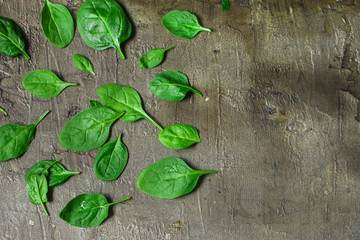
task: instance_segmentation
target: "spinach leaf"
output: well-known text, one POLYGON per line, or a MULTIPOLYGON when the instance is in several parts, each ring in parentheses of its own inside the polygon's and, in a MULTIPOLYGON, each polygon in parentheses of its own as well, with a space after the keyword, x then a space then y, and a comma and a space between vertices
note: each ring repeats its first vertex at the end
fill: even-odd
POLYGON ((48 188, 48 184, 47 179, 45 174, 39 174, 37 175, 30 175, 27 180, 26 190, 27 190, 31 203, 35 205, 41 204, 44 211, 47 216, 49 215, 46 209, 44 203, 48 202, 47 196, 48 188))
POLYGON ((138 93, 133 88, 126 86, 118 84, 108 84, 110 85, 105 85, 98 88, 96 92, 101 101, 104 105, 113 109, 118 112, 126 111, 126 113, 120 119, 125 122, 133 122, 138 120, 144 118, 148 120, 161 130, 164 129, 159 125, 151 118, 147 114, 142 107, 142 102, 140 97, 138 93))
POLYGON ((229 0, 222 0, 222 5, 223 3, 222 8, 222 12, 224 12, 230 9, 230 5, 229 0))
POLYGON ((99 106, 97 107, 92 107, 88 109, 81 112, 71 119, 64 127, 61 132, 59 136, 59 141, 62 146, 70 150, 77 151, 87 151, 95 149, 101 146, 105 143, 108 138, 111 125, 119 118, 124 115, 124 112, 116 112, 106 107, 99 106))
POLYGON ((93 65, 90 60, 86 58, 86 57, 79 54, 76 54, 72 57, 75 64, 80 70, 89 72, 90 73, 95 76, 96 76, 96 74, 93 70, 93 65))
POLYGON ((5 161, 11 159, 16 158, 24 154, 30 147, 30 142, 34 139, 36 127, 42 120, 50 111, 46 111, 34 124, 24 126, 15 124, 8 124, 4 126, 0 127, 0 161, 5 161))
POLYGON ((22 84, 24 88, 32 94, 41 98, 51 98, 56 96, 62 92, 65 88, 69 86, 74 86, 78 84, 74 83, 70 83, 64 82, 57 77, 54 73, 48 70, 35 70, 26 75, 23 79, 22 84))
POLYGON ((8 116, 8 114, 4 109, 0 107, 0 112, 1 112, 6 116, 8 116))
POLYGON ((90 47, 96 50, 104 50, 112 47, 116 49, 120 55, 122 59, 126 59, 120 48, 120 44, 125 41, 130 37, 132 28, 131 24, 121 6, 115 0, 86 0, 79 9, 77 17, 77 23, 80 34, 85 43, 90 47))
POLYGON ((50 42, 57 47, 64 48, 70 44, 73 39, 75 31, 73 18, 68 10, 65 6, 58 4, 52 4, 49 0, 45 0, 43 8, 41 12, 41 25, 45 36, 48 40, 50 42))
POLYGON ((80 174, 80 172, 71 172, 66 169, 62 164, 58 162, 59 160, 55 161, 49 160, 45 160, 38 162, 31 167, 29 169, 26 173, 24 177, 26 182, 31 173, 32 175, 42 173, 46 170, 49 170, 49 187, 56 187, 62 184, 70 177, 74 175, 80 174))
POLYGON ((30 56, 26 53, 25 48, 25 34, 19 26, 12 20, 7 18, 1 17, 0 18, 0 53, 12 57, 21 54, 28 60, 30 59, 30 56))
POLYGON ((179 197, 189 193, 194 189, 200 176, 206 174, 217 173, 217 171, 199 171, 191 169, 182 159, 178 158, 166 158, 154 163, 146 168, 140 175, 137 182, 137 185, 140 190, 149 195, 154 197, 161 198, 171 199, 179 197))
POLYGON ((103 105, 99 102, 94 100, 90 100, 89 103, 90 107, 102 106, 103 105))
POLYGON ((190 125, 184 124, 175 124, 165 128, 164 130, 159 133, 159 139, 161 143, 167 147, 175 149, 183 149, 188 147, 196 143, 202 142, 201 141, 198 132, 196 128, 190 125))
POLYGON ((150 82, 149 87, 152 93, 162 99, 170 101, 179 101, 185 98, 186 94, 190 91, 201 96, 203 95, 200 92, 190 87, 188 79, 185 74, 177 71, 164 71, 156 76, 155 79, 150 82))
POLYGON ((165 15, 162 19, 162 23, 165 28, 170 32, 176 36, 189 39, 195 37, 200 31, 204 31, 211 32, 211 30, 207 28, 202 27, 199 23, 195 15, 185 11, 174 10, 165 15))
POLYGON ((81 194, 73 199, 63 208, 59 214, 59 217, 68 223, 74 226, 87 228, 94 227, 99 225, 107 218, 108 214, 109 206, 129 200, 132 197, 128 197, 118 201, 112 203, 108 203, 106 197, 101 194, 81 194))
POLYGON ((121 141, 121 135, 120 133, 117 139, 106 144, 100 149, 95 158, 94 169, 95 174, 98 179, 105 181, 112 181, 118 178, 121 174, 125 168, 128 160, 128 151, 125 145, 121 141))
POLYGON ((173 46, 165 49, 159 48, 153 49, 148 52, 139 59, 139 63, 138 64, 140 68, 149 69, 153 68, 161 64, 164 58, 164 56, 165 52, 173 48, 175 48, 175 46, 173 46))

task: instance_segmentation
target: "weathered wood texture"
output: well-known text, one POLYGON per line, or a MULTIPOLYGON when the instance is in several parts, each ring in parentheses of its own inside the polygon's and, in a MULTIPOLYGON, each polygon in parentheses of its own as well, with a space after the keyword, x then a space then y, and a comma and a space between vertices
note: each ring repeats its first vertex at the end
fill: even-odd
MULTIPOLYGON (((36 137, 27 153, 20 158, 0 163, 0 239, 7 239, 278 239, 360 239, 360 206, 358 201, 360 192, 360 122, 359 104, 360 92, 359 69, 360 9, 358 1, 241 0, 231 1, 231 10, 222 14, 220 0, 185 0, 179 1, 157 0, 141 0, 121 1, 132 20, 135 31, 133 38, 124 45, 127 60, 121 60, 115 49, 95 51, 86 46, 78 32, 70 46, 64 49, 55 48, 44 37, 40 24, 41 0, 0 0, 0 15, 14 19, 26 31, 31 61, 27 61, 22 57, 0 57, 0 105, 10 113, 8 117, 0 115, 1 125, 8 123, 30 124, 48 108, 53 112, 38 126, 36 137), (97 99, 95 92, 97 87, 111 83, 120 83, 136 88, 142 96, 146 111, 164 126, 176 123, 186 123, 194 125, 200 130, 202 143, 185 150, 173 150, 165 148, 157 140, 158 129, 144 119, 132 124, 117 122, 112 131, 112 140, 121 132, 130 153, 129 163, 121 177, 114 182, 101 182, 93 174, 93 163, 97 150, 83 153, 67 151, 60 146, 57 137, 65 123, 78 112, 87 108, 89 99, 97 99), (208 170, 217 169, 220 173, 204 177, 196 191, 186 196, 173 200, 155 199, 140 192, 136 186, 137 177, 146 166, 160 159, 171 156, 184 158, 194 168, 208 170), (81 175, 72 177, 67 183, 55 189, 47 206, 51 216, 45 217, 41 208, 30 204, 25 188, 24 174, 31 165, 40 160, 58 158, 72 171, 81 171, 81 175), (131 195, 133 200, 113 207, 111 217, 100 226, 92 229, 75 228, 63 222, 57 214, 71 198, 84 192, 105 194, 112 201, 131 195), (192 85, 204 94, 202 98, 193 94, 180 102, 161 101, 151 93, 147 85, 160 72, 165 70, 178 70, 187 74, 192 85), (68 88, 56 98, 45 100, 32 96, 21 87, 21 80, 26 74, 35 69, 48 69, 54 71, 65 81, 77 82, 80 86, 68 88), (162 16, 173 9, 187 10, 198 15, 203 25, 212 29, 213 33, 202 33, 190 40, 178 38, 167 32, 161 24, 162 16), (173 46, 177 46, 167 54, 165 64, 150 70, 138 69, 137 62, 140 56, 152 48, 173 46), (92 59, 98 76, 94 77, 77 69, 71 58, 76 52, 92 59)), ((82 0, 52 0, 67 6, 75 17, 82 0)))

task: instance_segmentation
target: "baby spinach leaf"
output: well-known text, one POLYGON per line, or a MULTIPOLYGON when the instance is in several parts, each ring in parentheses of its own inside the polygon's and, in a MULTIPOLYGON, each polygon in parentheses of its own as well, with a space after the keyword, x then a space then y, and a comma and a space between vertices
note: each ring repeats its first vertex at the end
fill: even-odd
POLYGON ((70 13, 66 7, 62 5, 58 4, 52 4, 49 0, 45 0, 43 8, 41 12, 41 25, 45 36, 48 40, 50 42, 57 47, 64 48, 70 44, 73 39, 75 31, 74 25, 74 21, 70 13))
POLYGON ((174 10, 165 15, 162 19, 162 23, 165 28, 170 32, 176 36, 189 39, 195 37, 200 31, 204 31, 211 32, 211 30, 207 28, 202 27, 199 23, 195 15, 185 11, 174 10))
POLYGON ((125 145, 121 141, 121 135, 120 133, 117 139, 108 143, 101 147, 95 158, 94 169, 95 174, 98 179, 105 181, 112 181, 118 178, 121 174, 125 168, 128 160, 128 151, 125 145))
POLYGON ((202 142, 201 141, 198 132, 196 128, 190 125, 184 124, 175 124, 165 128, 164 130, 159 133, 159 139, 161 143, 167 147, 175 149, 183 149, 188 147, 196 143, 202 142))
POLYGON ((74 86, 78 84, 74 83, 70 83, 64 82, 57 77, 54 73, 48 70, 35 70, 26 75, 23 79, 22 84, 24 88, 32 94, 41 98, 51 98, 56 96, 62 92, 65 88, 69 86, 74 86))
POLYGON ((90 107, 102 106, 103 105, 99 102, 94 100, 90 100, 89 103, 90 107))
POLYGON ((75 64, 80 70, 89 72, 90 73, 95 76, 96 76, 96 74, 93 69, 93 65, 90 61, 90 60, 86 58, 86 57, 79 54, 76 54, 72 57, 75 64))
POLYGON ((222 5, 223 3, 222 8, 222 12, 224 12, 230 9, 230 5, 229 0, 222 0, 222 5))
POLYGON ((31 173, 32 174, 40 174, 48 170, 49 174, 48 181, 49 179, 49 187, 56 187, 62 184, 70 177, 74 175, 80 174, 80 172, 71 172, 66 169, 62 164, 58 162, 59 160, 55 161, 51 160, 44 160, 39 162, 38 162, 31 167, 29 169, 26 173, 24 177, 26 182, 31 173))
POLYGON ((120 119, 125 122, 134 122, 142 118, 144 118, 148 120, 161 130, 164 129, 159 125, 151 118, 147 114, 142 107, 142 102, 140 97, 138 93, 133 88, 126 86, 118 84, 108 84, 110 85, 105 85, 98 88, 96 92, 102 103, 106 106, 113 109, 118 112, 126 111, 126 113, 120 119))
POLYGON ((217 173, 217 171, 199 171, 191 169, 182 159, 178 158, 166 158, 154 163, 146 168, 140 175, 138 179, 137 184, 138 188, 145 193, 153 197, 171 199, 176 198, 187 194, 191 192, 195 187, 200 176, 206 174, 217 173))
POLYGON ((6 116, 8 116, 8 114, 4 109, 0 107, 0 112, 1 112, 6 116))
POLYGON ((0 161, 5 161, 11 159, 16 158, 24 154, 30 147, 30 142, 34 139, 36 127, 42 120, 50 111, 46 111, 34 124, 24 126, 15 124, 8 124, 4 126, 0 127, 0 161))
POLYGON ((27 180, 26 190, 27 190, 31 203, 35 205, 41 204, 44 211, 47 216, 49 215, 46 209, 44 203, 48 202, 47 196, 48 188, 48 184, 47 179, 45 174, 36 174, 34 175, 30 175, 27 180))
POLYGON ((175 46, 173 46, 165 49, 159 48, 153 49, 148 52, 139 59, 139 63, 138 64, 140 68, 149 69, 153 68, 161 64, 164 58, 164 56, 165 52, 173 48, 175 48, 175 46))
POLYGON ((188 80, 185 74, 177 71, 164 71, 156 76, 155 79, 150 82, 149 87, 152 93, 162 99, 170 101, 179 101, 185 98, 186 94, 191 91, 198 95, 203 96, 200 92, 190 87, 188 80))
POLYGON ((68 223, 74 226, 86 228, 94 227, 99 225, 107 218, 108 214, 109 206, 129 200, 132 197, 128 197, 118 201, 112 203, 108 203, 106 197, 101 194, 81 194, 73 199, 63 208, 59 214, 59 217, 68 223))
POLYGON ((0 17, 0 53, 12 57, 21 54, 28 60, 30 59, 30 56, 26 53, 25 48, 25 34, 19 26, 12 20, 4 17, 0 17))
POLYGON ((130 37, 132 28, 131 24, 121 6, 115 0, 86 0, 79 9, 77 17, 77 23, 80 34, 85 43, 90 47, 96 50, 104 50, 112 47, 116 49, 120 55, 122 59, 126 59, 120 48, 120 44, 125 41, 130 37))
POLYGON ((116 112, 106 107, 100 106, 96 107, 92 107, 81 112, 71 119, 64 127, 61 132, 59 136, 59 141, 62 146, 70 150, 77 151, 87 151, 95 149, 103 145, 109 137, 109 133, 111 125, 119 118, 124 115, 124 112, 116 112))

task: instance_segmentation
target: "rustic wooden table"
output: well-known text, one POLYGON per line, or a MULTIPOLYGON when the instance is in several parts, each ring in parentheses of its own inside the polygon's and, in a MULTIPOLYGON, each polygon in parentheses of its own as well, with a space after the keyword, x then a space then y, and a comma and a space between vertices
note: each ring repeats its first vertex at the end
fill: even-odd
MULTIPOLYGON (((180 1, 146 0, 120 1, 132 20, 135 31, 134 37, 123 45, 127 60, 122 60, 114 49, 95 51, 85 44, 77 31, 73 41, 66 49, 59 49, 50 44, 43 35, 39 21, 43 0, 0 0, 0 16, 8 17, 17 22, 26 33, 30 58, 0 56, 0 106, 9 112, 8 118, 0 114, 0 125, 11 123, 30 124, 47 109, 52 111, 39 126, 31 147, 21 158, 0 163, 0 239, 215 239, 360 239, 360 207, 359 203, 360 183, 360 104, 359 57, 360 40, 360 9, 358 1, 240 0, 230 1, 231 10, 221 13, 221 0, 184 0, 180 1), (57 140, 62 127, 72 117, 88 107, 88 100, 97 99, 95 91, 98 86, 115 83, 132 86, 142 95, 145 110, 164 126, 179 123, 192 124, 200 130, 202 142, 188 149, 176 150, 166 148, 157 141, 158 129, 145 120, 130 124, 118 121, 113 128, 111 140, 121 131, 130 154, 128 165, 119 179, 112 182, 101 182, 93 174, 93 163, 97 150, 86 152, 72 152, 63 148, 57 140), (165 157, 181 157, 196 169, 220 171, 202 179, 197 189, 190 194, 174 200, 157 199, 146 195, 136 188, 137 177, 146 166, 165 157), (55 189, 47 206, 50 216, 46 218, 41 208, 30 203, 25 189, 24 174, 29 167, 39 160, 58 159, 70 170, 81 171, 81 175, 72 177, 67 183, 55 189), (112 201, 131 195, 133 200, 113 207, 109 218, 100 226, 90 229, 72 227, 59 219, 58 213, 70 199, 83 192, 104 194, 112 201), (178 70, 187 74, 192 85, 203 93, 203 97, 191 94, 182 102, 168 102, 159 99, 150 92, 147 85, 156 75, 165 70, 178 70), (23 89, 20 81, 28 72, 39 69, 51 69, 65 81, 80 83, 77 87, 69 87, 57 97, 50 99, 39 99, 23 89), (213 33, 202 32, 192 40, 178 38, 167 32, 161 23, 161 18, 168 12, 175 9, 190 11, 198 16, 203 26, 211 28, 213 33), (173 46, 177 46, 167 54, 166 61, 160 66, 150 70, 139 69, 137 65, 139 57, 152 48, 173 46), (79 71, 70 58, 77 53, 88 56, 94 64, 97 76, 79 71)), ((67 6, 75 18, 82 0, 51 0, 67 6)))

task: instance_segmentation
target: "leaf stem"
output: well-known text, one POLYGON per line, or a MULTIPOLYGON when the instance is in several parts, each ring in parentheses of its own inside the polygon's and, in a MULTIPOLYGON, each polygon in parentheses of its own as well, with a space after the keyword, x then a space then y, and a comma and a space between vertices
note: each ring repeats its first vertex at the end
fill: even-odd
POLYGON ((96 73, 92 70, 90 70, 90 73, 94 76, 96 76, 96 73))
POLYGON ((46 215, 46 216, 50 216, 49 215, 48 211, 47 211, 45 206, 43 202, 41 202, 42 207, 46 215))
POLYGON ((51 164, 45 169, 44 168, 43 172, 48 170, 54 165, 61 160, 59 159, 58 159, 51 164))
POLYGON ((117 51, 120 55, 123 60, 126 59, 125 55, 123 54, 120 48, 120 46, 117 46, 115 43, 114 46, 117 51))
POLYGON ((70 173, 68 174, 77 175, 81 173, 78 171, 76 172, 67 172, 70 173))
POLYGON ((200 173, 204 175, 207 174, 215 174, 218 172, 215 170, 212 170, 208 171, 197 171, 200 173))
POLYGON ((176 47, 177 46, 172 46, 170 47, 165 49, 165 51, 167 51, 176 47))
POLYGON ((30 60, 30 56, 24 51, 23 50, 21 51, 23 56, 28 60, 30 60))
POLYGON ((51 110, 47 110, 34 124, 36 126, 41 122, 50 111, 51 110))
POLYGON ((211 32, 211 30, 207 28, 201 27, 200 26, 199 30, 209 32, 211 32))
POLYGON ((191 88, 191 91, 196 94, 200 96, 203 96, 202 93, 195 89, 191 88))
POLYGON ((8 114, 5 110, 0 107, 0 111, 6 116, 8 116, 8 114))
POLYGON ((126 201, 132 198, 130 195, 129 197, 127 197, 118 201, 111 203, 109 203, 103 206, 109 206, 119 203, 126 201))
POLYGON ((144 113, 144 117, 157 127, 159 130, 160 128, 160 132, 161 131, 165 130, 157 123, 148 115, 144 112, 143 115, 144 113))

